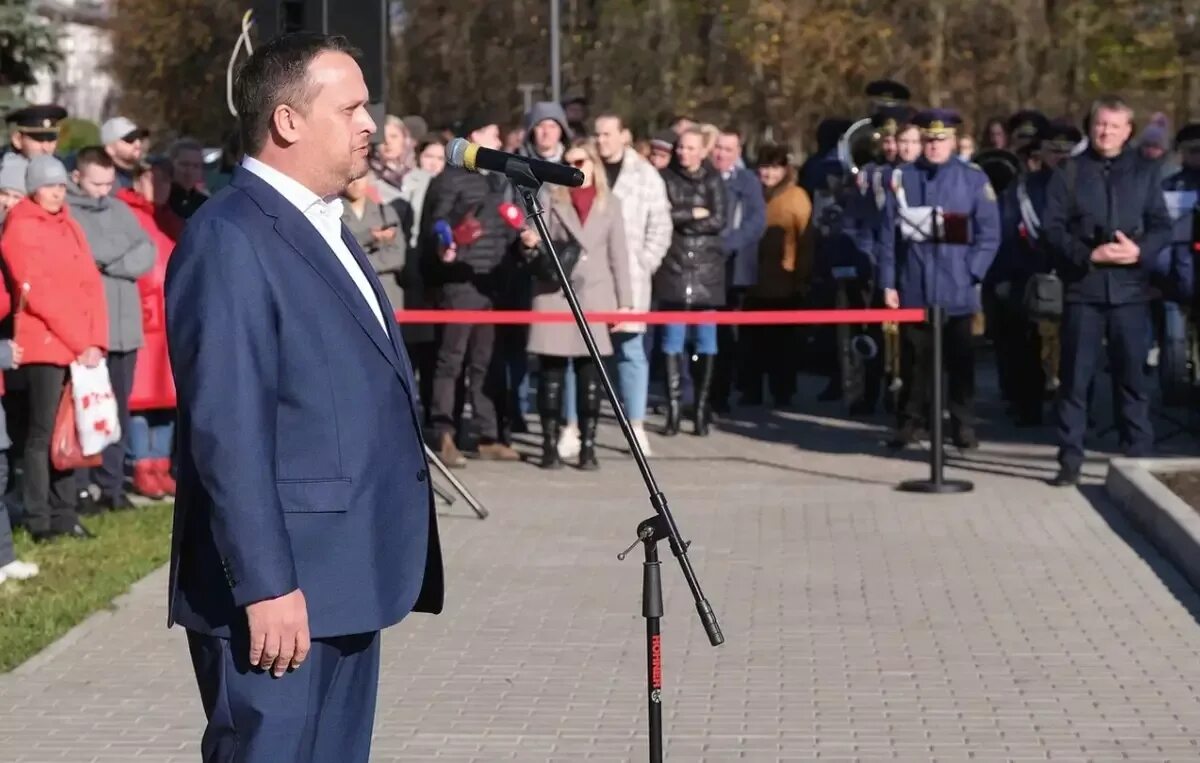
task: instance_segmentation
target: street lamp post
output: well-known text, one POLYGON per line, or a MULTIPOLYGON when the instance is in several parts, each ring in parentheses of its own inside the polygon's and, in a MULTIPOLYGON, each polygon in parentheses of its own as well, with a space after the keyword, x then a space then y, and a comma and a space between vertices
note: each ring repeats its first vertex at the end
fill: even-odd
POLYGON ((557 103, 561 103, 561 64, 560 41, 560 0, 550 0, 550 39, 551 47, 550 51, 551 67, 551 93, 553 101, 557 103))

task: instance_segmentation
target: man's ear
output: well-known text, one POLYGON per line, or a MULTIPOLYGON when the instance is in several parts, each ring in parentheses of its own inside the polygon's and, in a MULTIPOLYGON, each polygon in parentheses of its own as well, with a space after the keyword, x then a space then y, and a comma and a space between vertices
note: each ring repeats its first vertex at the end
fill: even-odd
POLYGON ((272 113, 271 129, 280 141, 286 145, 292 145, 300 139, 299 130, 301 117, 297 111, 288 105, 279 104, 272 113))
POLYGON ((78 186, 81 178, 80 170, 76 169, 72 171, 71 176, 72 182, 78 186))

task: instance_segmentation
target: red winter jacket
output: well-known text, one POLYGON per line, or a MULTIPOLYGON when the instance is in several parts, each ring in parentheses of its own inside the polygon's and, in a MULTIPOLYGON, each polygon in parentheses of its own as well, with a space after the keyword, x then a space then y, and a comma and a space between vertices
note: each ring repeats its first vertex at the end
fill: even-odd
POLYGON ((66 367, 90 346, 108 350, 108 318, 102 282, 84 235, 65 207, 57 215, 48 212, 26 197, 9 212, 0 239, 0 251, 12 277, 16 295, 24 288, 24 308, 17 306, 15 340, 23 349, 23 365, 46 364, 66 367))
POLYGON ((130 188, 118 190, 117 198, 126 203, 157 248, 156 264, 138 280, 143 322, 144 344, 138 352, 133 385, 129 405, 131 410, 140 411, 176 408, 176 393, 169 359, 165 318, 165 296, 164 287, 168 260, 176 242, 163 228, 163 208, 159 208, 130 188))

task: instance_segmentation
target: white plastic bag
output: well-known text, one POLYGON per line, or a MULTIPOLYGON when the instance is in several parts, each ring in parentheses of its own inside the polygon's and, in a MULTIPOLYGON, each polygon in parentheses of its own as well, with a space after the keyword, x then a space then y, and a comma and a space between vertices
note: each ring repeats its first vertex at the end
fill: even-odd
POLYGON ((78 363, 71 363, 70 370, 76 421, 82 454, 86 457, 98 454, 108 446, 120 441, 121 433, 117 403, 112 387, 106 362, 103 358, 95 368, 89 368, 78 363))

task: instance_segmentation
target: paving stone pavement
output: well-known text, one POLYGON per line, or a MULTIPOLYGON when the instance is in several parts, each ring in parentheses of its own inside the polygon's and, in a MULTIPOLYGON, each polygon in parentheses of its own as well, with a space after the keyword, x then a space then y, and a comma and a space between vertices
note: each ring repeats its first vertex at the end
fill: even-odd
MULTIPOLYGON (((1089 463, 1090 484, 1079 490, 1053 490, 1039 481, 1053 474, 1049 447, 996 429, 982 450, 955 461, 951 474, 976 480, 975 493, 935 498, 897 493, 894 484, 925 472, 920 451, 890 458, 879 446, 881 428, 818 416, 765 412, 725 422, 711 438, 653 438, 655 469, 728 640, 720 649, 709 647, 675 561, 666 553, 664 642, 668 759, 681 761, 920 760, 1200 760, 1200 598, 1102 499, 1103 460, 1089 463)), ((621 761, 645 759, 640 553, 621 563, 616 558, 650 510, 632 459, 606 446, 600 471, 545 473, 530 465, 472 463, 461 475, 493 513, 477 522, 462 503, 443 509, 442 532, 448 564, 447 612, 440 617, 414 616, 386 633, 373 761, 621 761)), ((113 612, 102 613, 0 682, 0 761, 196 761, 202 720, 181 633, 164 629, 164 570, 139 583, 113 612)), ((604 442, 615 447, 619 433, 609 427, 604 442)))

